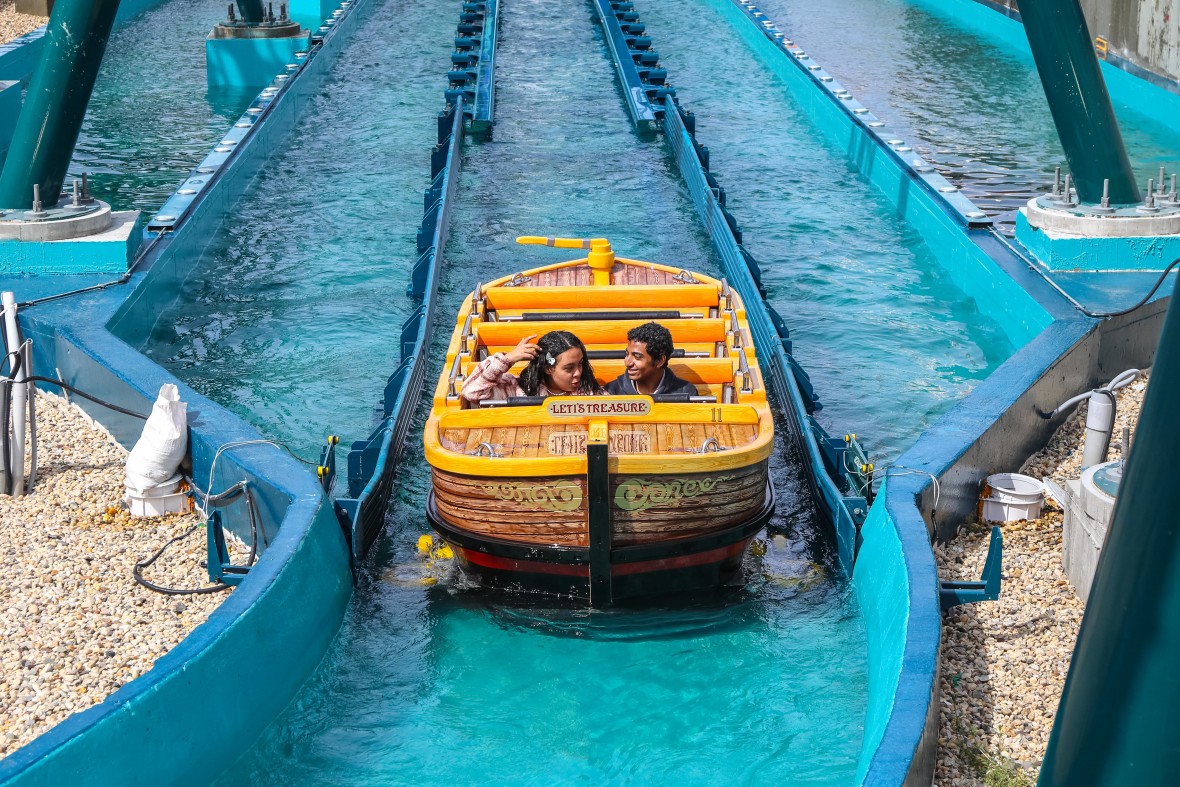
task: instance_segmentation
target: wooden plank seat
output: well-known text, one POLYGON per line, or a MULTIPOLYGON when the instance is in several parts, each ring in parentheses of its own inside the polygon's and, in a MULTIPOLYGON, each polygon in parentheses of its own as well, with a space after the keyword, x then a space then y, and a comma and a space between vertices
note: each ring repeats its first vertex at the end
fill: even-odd
MULTIPOLYGON (((702 282, 685 281, 680 270, 673 266, 663 266, 617 257, 611 272, 611 286, 625 286, 660 285, 677 287, 698 285, 702 282)), ((523 272, 518 287, 528 289, 571 286, 586 287, 593 283, 591 270, 584 259, 571 262, 523 272)))
MULTIPOLYGON (((673 358, 682 359, 686 357, 716 357, 717 342, 701 343, 697 342, 676 345, 673 358)), ((596 365, 600 360, 623 359, 626 353, 625 344, 585 344, 586 348, 591 354, 591 362, 596 365)), ((510 345, 495 346, 482 345, 477 348, 476 356, 481 360, 497 352, 508 352, 514 347, 510 345)))
MULTIPOLYGON (((570 330, 570 324, 562 321, 537 321, 533 322, 481 322, 473 331, 475 340, 471 345, 504 346, 513 347, 523 338, 530 335, 540 335, 555 330, 570 330)), ((669 320, 660 323, 670 331, 675 347, 686 343, 704 343, 725 341, 728 320, 717 318, 669 320)), ((629 330, 643 324, 646 320, 610 320, 606 321, 586 321, 577 323, 576 334, 585 345, 611 345, 623 348, 627 343, 626 335, 629 330)))
MULTIPOLYGON (((614 308, 638 308, 653 309, 706 307, 717 307, 719 298, 718 288, 714 285, 700 284, 695 285, 688 284, 673 287, 637 285, 603 288, 604 299, 614 308)), ((587 302, 587 291, 581 287, 492 287, 485 292, 488 308, 495 310, 528 310, 542 307, 548 310, 573 309, 584 309, 595 304, 587 302)))
MULTIPOLYGON (((490 446, 497 456, 519 458, 548 457, 566 454, 566 448, 578 453, 584 453, 584 443, 576 446, 568 439, 555 441, 550 438, 586 434, 585 424, 522 424, 514 427, 444 427, 439 430, 439 442, 444 449, 463 454, 473 454, 482 443, 490 446)), ((683 455, 695 452, 711 437, 727 449, 737 448, 752 442, 758 437, 758 426, 749 424, 679 423, 640 423, 612 424, 609 432, 617 435, 638 433, 645 436, 643 444, 650 454, 683 455)))
MULTIPOLYGON (((729 358, 694 358, 690 359, 672 359, 669 363, 669 369, 678 376, 696 385, 732 383, 737 366, 736 361, 729 358)), ((593 361, 592 365, 598 382, 604 385, 625 372, 624 360, 611 359, 593 361)), ((460 365, 461 373, 466 379, 472 372, 479 362, 467 360, 460 365)), ((526 365, 524 361, 513 366, 513 373, 519 375, 526 365)))

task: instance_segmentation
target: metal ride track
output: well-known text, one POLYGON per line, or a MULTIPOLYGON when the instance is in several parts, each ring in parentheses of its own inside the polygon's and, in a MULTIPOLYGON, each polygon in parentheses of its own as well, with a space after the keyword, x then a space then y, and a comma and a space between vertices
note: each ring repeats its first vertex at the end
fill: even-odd
MULTIPOLYGON (((713 244, 728 280, 742 295, 766 374, 789 426, 789 434, 800 450, 810 490, 822 515, 834 526, 842 568, 851 573, 859 531, 871 501, 871 466, 854 437, 831 438, 811 415, 821 407, 806 374, 793 357, 788 327, 765 299, 760 266, 741 245, 742 235, 736 220, 725 208, 725 193, 709 170, 708 150, 695 140, 695 117, 680 106, 632 2, 625 0, 593 0, 633 123, 642 130, 661 130, 675 157, 699 217, 713 244)), ((387 383, 381 405, 382 421, 367 440, 354 442, 348 456, 348 495, 335 499, 336 511, 349 537, 354 565, 363 558, 380 532, 393 488, 393 477, 424 382, 429 342, 436 315, 437 285, 458 185, 461 147, 465 133, 488 130, 494 121, 494 59, 498 17, 497 0, 464 0, 457 29, 444 111, 438 117, 438 144, 431 153, 431 183, 425 194, 425 214, 418 236, 418 257, 406 292, 422 302, 401 328, 401 361, 387 383)))

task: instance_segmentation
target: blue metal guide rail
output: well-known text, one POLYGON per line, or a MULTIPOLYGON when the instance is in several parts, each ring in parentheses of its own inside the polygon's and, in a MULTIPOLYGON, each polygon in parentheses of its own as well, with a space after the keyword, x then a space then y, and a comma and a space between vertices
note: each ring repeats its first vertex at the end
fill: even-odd
POLYGON ((424 217, 417 234, 417 256, 405 294, 422 302, 402 325, 400 343, 400 362, 386 384, 380 407, 380 422, 367 439, 353 442, 347 458, 347 495, 335 498, 336 512, 348 538, 354 568, 367 553, 380 532, 393 489, 394 470, 401 455, 422 387, 428 362, 427 349, 435 317, 438 284, 459 178, 462 146, 468 118, 474 128, 487 128, 492 121, 493 58, 496 0, 463 3, 451 63, 479 64, 486 53, 488 81, 475 84, 475 77, 458 79, 455 68, 448 73, 449 84, 445 92, 446 108, 437 116, 438 143, 431 152, 431 183, 424 193, 424 217), (467 107, 483 93, 487 101, 471 110, 467 107))
POLYGON ((673 89, 666 85, 667 71, 659 67, 659 54, 651 49, 652 39, 645 35, 645 26, 640 20, 633 3, 626 0, 595 0, 595 7, 604 26, 606 40, 622 84, 629 111, 636 126, 649 128, 660 120, 664 112, 663 98, 674 93, 673 89))
POLYGON ((448 73, 449 87, 444 93, 449 103, 462 96, 472 132, 483 132, 490 129, 494 121, 494 69, 498 19, 498 0, 466 0, 463 4, 454 42, 455 50, 451 56, 452 67, 448 73))

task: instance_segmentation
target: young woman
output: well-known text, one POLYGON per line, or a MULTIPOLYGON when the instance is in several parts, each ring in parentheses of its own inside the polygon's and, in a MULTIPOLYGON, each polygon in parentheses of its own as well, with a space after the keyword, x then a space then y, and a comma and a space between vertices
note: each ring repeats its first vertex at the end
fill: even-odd
POLYGON ((509 397, 530 396, 593 395, 604 392, 596 380, 583 343, 573 334, 567 331, 553 331, 545 334, 535 341, 536 335, 527 336, 508 353, 498 352, 479 363, 464 383, 461 394, 466 401, 473 403, 486 399, 505 399, 509 397), (516 363, 523 360, 530 361, 518 378, 507 371, 516 363))

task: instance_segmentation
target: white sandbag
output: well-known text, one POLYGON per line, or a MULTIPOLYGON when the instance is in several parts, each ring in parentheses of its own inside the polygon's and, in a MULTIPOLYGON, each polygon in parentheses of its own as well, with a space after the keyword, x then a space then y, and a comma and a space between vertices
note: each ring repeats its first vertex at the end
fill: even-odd
POLYGON ((161 389, 140 437, 131 451, 126 462, 126 473, 125 484, 129 489, 146 490, 167 480, 175 474, 187 451, 187 404, 180 401, 177 388, 174 384, 164 384, 161 389))

